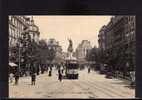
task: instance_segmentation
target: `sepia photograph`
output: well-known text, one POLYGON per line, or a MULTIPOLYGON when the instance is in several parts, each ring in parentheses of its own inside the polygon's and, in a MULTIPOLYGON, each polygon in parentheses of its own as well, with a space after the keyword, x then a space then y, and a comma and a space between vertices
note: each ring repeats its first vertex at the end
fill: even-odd
POLYGON ((10 15, 8 16, 9 48, 9 62, 8 66, 9 74, 8 72, 9 86, 9 98, 43 98, 47 99, 56 98, 70 98, 74 99, 79 98, 83 99, 110 98, 135 98, 135 90, 136 84, 135 80, 136 58, 136 16, 132 15, 92 15, 88 16, 82 15, 79 16, 75 15, 69 15, 65 16, 57 15, 10 15))

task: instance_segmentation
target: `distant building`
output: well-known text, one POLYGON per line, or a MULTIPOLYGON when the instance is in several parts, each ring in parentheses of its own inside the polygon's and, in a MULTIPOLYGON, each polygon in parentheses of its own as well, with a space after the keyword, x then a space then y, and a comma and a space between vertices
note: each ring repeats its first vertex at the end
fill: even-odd
POLYGON ((47 45, 49 49, 51 48, 55 50, 56 54, 54 55, 56 55, 54 60, 52 61, 55 63, 61 63, 63 60, 64 59, 62 53, 62 47, 60 46, 58 41, 57 41, 53 38, 52 38, 48 40, 47 45))
POLYGON ((49 49, 52 48, 55 50, 57 50, 59 46, 59 42, 57 41, 53 38, 52 38, 48 40, 47 45, 49 49))
POLYGON ((83 40, 78 46, 76 50, 76 53, 75 54, 77 58, 80 63, 85 63, 86 61, 86 56, 90 49, 91 51, 92 47, 90 43, 91 42, 87 40, 83 40))
POLYGON ((62 55, 63 59, 67 58, 68 57, 67 52, 62 52, 62 55))

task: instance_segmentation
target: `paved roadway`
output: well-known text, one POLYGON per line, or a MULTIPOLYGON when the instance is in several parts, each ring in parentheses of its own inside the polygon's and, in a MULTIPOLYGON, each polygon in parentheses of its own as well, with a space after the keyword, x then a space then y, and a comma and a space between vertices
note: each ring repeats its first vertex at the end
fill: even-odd
POLYGON ((36 85, 34 86, 31 85, 31 82, 30 77, 26 77, 20 78, 19 84, 20 85, 16 86, 11 83, 9 85, 9 97, 12 98, 134 98, 135 94, 135 90, 130 88, 129 88, 127 83, 117 79, 106 79, 104 75, 101 75, 96 72, 87 73, 87 70, 79 71, 79 79, 77 80, 72 80, 64 79, 62 82, 58 81, 57 71, 54 70, 53 75, 52 77, 49 77, 47 73, 43 74, 41 74, 38 76, 37 77, 36 85))

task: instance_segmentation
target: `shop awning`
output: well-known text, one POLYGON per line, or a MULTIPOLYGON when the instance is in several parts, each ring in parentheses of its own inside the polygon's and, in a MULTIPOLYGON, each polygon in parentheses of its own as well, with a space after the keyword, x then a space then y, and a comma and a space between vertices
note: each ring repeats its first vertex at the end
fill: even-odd
POLYGON ((12 62, 9 62, 9 66, 14 67, 14 66, 18 66, 18 65, 12 62))

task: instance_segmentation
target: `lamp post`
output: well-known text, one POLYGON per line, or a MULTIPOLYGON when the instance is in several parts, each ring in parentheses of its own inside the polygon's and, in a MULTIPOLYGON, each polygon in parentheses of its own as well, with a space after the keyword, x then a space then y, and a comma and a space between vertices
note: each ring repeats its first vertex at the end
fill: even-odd
POLYGON ((20 67, 20 63, 21 59, 20 60, 20 55, 21 51, 20 53, 21 43, 20 44, 21 40, 19 38, 19 52, 18 50, 19 54, 19 65, 18 63, 19 68, 18 66, 19 73, 21 68, 20 67))
MULTIPOLYGON (((18 65, 18 69, 20 73, 21 70, 21 60, 24 60, 22 59, 21 58, 21 46, 22 48, 21 42, 23 42, 23 36, 21 36, 21 39, 19 36, 18 43, 18 47, 19 45, 18 52, 19 56, 18 57, 19 60, 18 65)), ((22 33, 21 31, 21 35, 23 35, 26 31, 27 33, 27 28, 28 30, 27 26, 23 31, 22 33)))

